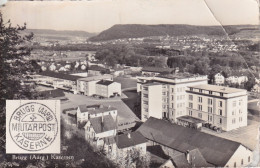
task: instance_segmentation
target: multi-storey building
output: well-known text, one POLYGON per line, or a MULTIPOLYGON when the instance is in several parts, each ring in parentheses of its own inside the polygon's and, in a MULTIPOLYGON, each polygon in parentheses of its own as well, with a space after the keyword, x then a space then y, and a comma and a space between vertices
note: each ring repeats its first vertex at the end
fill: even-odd
POLYGON ((188 101, 187 111, 190 116, 201 119, 223 130, 227 131, 241 127, 246 126, 247 124, 247 92, 246 90, 227 87, 212 85, 205 85, 189 86, 189 89, 187 91, 187 103, 188 101))
POLYGON ((150 77, 137 77, 137 92, 141 93, 141 99, 142 97, 141 106, 141 118, 143 122, 148 118, 152 116, 158 118, 166 118, 176 123, 176 119, 181 116, 187 115, 186 110, 186 92, 187 86, 190 86, 202 84, 207 84, 207 76, 203 76, 186 74, 175 74, 173 75, 169 74, 169 75, 150 77))
POLYGON ((119 95, 121 95, 121 84, 117 82, 106 80, 102 80, 96 83, 96 94, 104 97, 108 98, 112 96, 119 95))

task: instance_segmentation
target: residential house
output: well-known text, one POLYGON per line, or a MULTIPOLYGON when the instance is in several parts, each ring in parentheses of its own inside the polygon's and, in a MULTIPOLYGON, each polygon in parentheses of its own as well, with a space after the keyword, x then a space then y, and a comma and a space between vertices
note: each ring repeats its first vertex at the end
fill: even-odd
POLYGON ((214 75, 214 83, 217 85, 223 85, 225 81, 225 77, 220 73, 218 73, 214 75))
POLYGON ((232 72, 232 73, 228 75, 230 76, 226 78, 226 81, 232 84, 239 84, 239 85, 243 83, 248 81, 247 73, 237 72, 232 72))
POLYGON ((119 157, 126 157, 128 153, 129 152, 134 150, 139 152, 141 156, 146 154, 146 144, 147 140, 146 139, 141 133, 137 132, 132 132, 130 133, 118 135, 112 138, 111 137, 105 138, 104 139, 104 150, 109 157, 113 159, 117 159, 119 157))
POLYGON ((117 109, 113 107, 101 105, 79 105, 77 109, 77 123, 79 124, 85 121, 87 121, 91 118, 99 117, 109 115, 111 115, 114 120, 116 120, 117 114, 117 109))
POLYGON ((87 121, 84 127, 85 131, 85 139, 91 143, 95 145, 99 148, 103 146, 103 139, 107 137, 111 137, 116 136, 117 132, 117 126, 116 122, 111 115, 102 115, 102 116, 91 118, 87 121))
POLYGON ((117 82, 106 80, 102 80, 96 83, 96 95, 102 96, 107 98, 115 95, 121 95, 121 84, 117 82))
MULTIPOLYGON (((199 163, 203 163, 205 158, 205 162, 212 167, 237 167, 248 166, 252 161, 253 154, 251 150, 245 146, 237 142, 229 140, 219 137, 208 134, 192 129, 173 124, 167 121, 150 117, 145 123, 140 126, 137 130, 148 140, 147 145, 148 146, 160 145, 165 153, 169 156, 174 159, 179 155, 185 154, 187 155, 190 151, 194 151, 199 158, 200 156, 199 163)), ((195 160, 191 157, 192 158, 187 157, 189 162, 193 164, 195 160)))

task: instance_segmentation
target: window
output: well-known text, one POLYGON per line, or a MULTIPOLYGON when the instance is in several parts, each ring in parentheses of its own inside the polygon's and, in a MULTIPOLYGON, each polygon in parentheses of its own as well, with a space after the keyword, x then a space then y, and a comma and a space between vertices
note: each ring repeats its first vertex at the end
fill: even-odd
POLYGON ((142 102, 146 105, 148 105, 148 101, 144 101, 142 102))
POLYGON ((172 100, 174 100, 174 96, 172 94, 171 99, 172 100))
POLYGON ((248 162, 250 162, 250 156, 248 156, 248 162))
POLYGON ((235 124, 236 120, 235 118, 233 119, 232 120, 232 124, 235 124))
POLYGON ((241 159, 241 165, 243 165, 243 159, 241 159))
POLYGON ((198 110, 202 111, 202 105, 198 105, 198 110))
POLYGON ((172 88, 172 94, 174 92, 174 88, 172 88))
POLYGON ((190 88, 190 91, 193 91, 193 88, 190 88))
POLYGON ((201 118, 202 118, 202 113, 198 113, 198 117, 201 118))
POLYGON ((201 104, 202 100, 202 97, 198 97, 198 100, 201 104))
POLYGON ((212 99, 208 99, 208 104, 210 105, 214 104, 213 103, 212 99))
POLYGON ((148 98, 148 94, 143 94, 143 97, 148 98))
POLYGON ((242 117, 239 117, 239 122, 242 122, 242 117))
POLYGON ((143 109, 146 111, 144 112, 148 112, 148 108, 143 109))
POLYGON ((222 107, 223 105, 222 101, 219 101, 219 107, 222 107))
POLYGON ((199 92, 202 93, 202 89, 199 89, 199 92))
POLYGON ((236 167, 236 162, 234 162, 234 167, 236 167))
POLYGON ((209 116, 209 121, 212 121, 212 116, 209 116))
POLYGON ((208 93, 212 95, 212 91, 208 91, 210 92, 208 93))
POLYGON ((193 95, 189 95, 189 100, 193 100, 193 95))
POLYGON ((148 87, 143 87, 143 90, 148 91, 148 87))
POLYGON ((174 108, 174 103, 172 103, 172 108, 174 108))
POLYGON ((162 95, 166 95, 166 92, 163 92, 162 95))
POLYGON ((233 107, 236 107, 236 101, 233 101, 233 107))
POLYGON ((193 111, 189 110, 189 115, 192 116, 192 112, 193 111))
POLYGON ((222 118, 220 118, 219 121, 220 125, 222 122, 222 118))
POLYGON ((223 93, 220 93, 220 96, 223 97, 223 93))
POLYGON ((223 116, 222 115, 222 111, 223 110, 219 109, 219 115, 223 116))
POLYGON ((232 115, 235 115, 236 113, 236 111, 234 109, 232 112, 232 115))
POLYGON ((242 105, 242 100, 239 100, 239 105, 242 105))
POLYGON ((193 103, 189 103, 189 108, 193 108, 193 103))
POLYGON ((212 107, 208 107, 208 112, 211 113, 212 113, 212 107))

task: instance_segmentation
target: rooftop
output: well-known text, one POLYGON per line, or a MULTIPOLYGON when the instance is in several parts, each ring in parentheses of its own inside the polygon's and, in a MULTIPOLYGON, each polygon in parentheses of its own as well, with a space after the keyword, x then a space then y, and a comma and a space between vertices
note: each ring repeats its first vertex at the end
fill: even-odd
POLYGON ((89 67, 88 70, 100 71, 107 70, 106 68, 101 67, 97 65, 93 65, 89 67))
POLYGON ((206 121, 196 118, 189 116, 183 116, 176 118, 178 119, 192 123, 205 123, 206 121))
POLYGON ((229 87, 220 86, 207 84, 203 84, 205 85, 201 85, 191 86, 191 88, 195 88, 200 89, 211 91, 225 93, 229 94, 230 93, 234 93, 247 91, 243 89, 240 89, 229 87))
POLYGON ((89 120, 91 124, 92 125, 94 130, 96 133, 100 133, 116 129, 116 123, 112 117, 111 115, 107 115, 103 116, 94 118, 90 118, 89 120), (103 123, 102 121, 103 119, 103 123))
POLYGON ((213 164, 217 166, 224 166, 235 152, 241 144, 240 143, 229 140, 211 135, 188 128, 173 124, 167 121, 154 118, 150 117, 146 122, 139 127, 137 131, 139 131, 142 135, 148 139, 159 143, 163 145, 181 152, 184 153, 189 150, 190 151, 197 148, 208 163, 213 164))
POLYGON ((106 74, 102 75, 96 76, 91 76, 91 75, 87 77, 83 78, 78 79, 81 81, 94 81, 104 79, 111 79, 112 77, 112 75, 106 74))
POLYGON ((193 74, 187 73, 174 73, 176 74, 173 74, 159 75, 155 77, 170 79, 180 79, 191 78, 200 77, 204 77, 202 76, 206 77, 206 75, 193 74))
POLYGON ((80 105, 78 106, 81 112, 81 113, 86 112, 88 112, 90 114, 96 114, 106 112, 108 111, 117 110, 116 108, 108 106, 101 105, 97 104, 98 105, 80 105))
POLYGON ((113 81, 106 80, 102 80, 96 83, 97 84, 108 86, 113 83, 115 82, 113 81))
POLYGON ((62 90, 58 89, 53 89, 55 90, 40 91, 39 94, 44 97, 47 98, 52 98, 61 97, 65 96, 64 92, 62 90))
POLYGON ((40 73, 40 75, 45 76, 47 76, 60 79, 75 81, 80 78, 83 78, 80 76, 70 75, 68 74, 60 73, 49 71, 44 71, 40 73))
POLYGON ((115 140, 117 144, 118 148, 125 148, 138 145, 139 144, 146 143, 147 141, 146 139, 141 133, 137 132, 132 132, 128 134, 118 135, 116 138, 115 136, 115 140))

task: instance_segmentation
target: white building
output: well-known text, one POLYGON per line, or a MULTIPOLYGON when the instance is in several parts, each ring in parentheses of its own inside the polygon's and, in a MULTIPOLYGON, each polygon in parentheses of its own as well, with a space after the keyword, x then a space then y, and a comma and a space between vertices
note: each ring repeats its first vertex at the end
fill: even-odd
POLYGON ((190 86, 202 84, 207 84, 207 76, 202 76, 186 74, 178 74, 174 75, 169 75, 150 77, 137 77, 137 92, 141 92, 142 96, 141 105, 141 117, 142 121, 145 121, 147 115, 147 118, 151 116, 161 118, 167 118, 173 122, 176 122, 176 118, 182 116, 187 115, 186 110, 186 92, 187 86, 190 86), (157 83, 154 85, 149 83, 157 83), (152 109, 156 106, 156 110, 152 109), (154 90, 154 91, 149 91, 149 89, 154 90), (148 101, 151 97, 151 102, 148 101), (148 108, 151 107, 153 106, 153 108, 148 108))
POLYGON ((243 89, 239 89, 227 87, 218 86, 214 85, 210 85, 206 84, 208 85, 203 85, 189 86, 189 90, 187 90, 187 100, 188 104, 187 108, 188 114, 193 117, 201 119, 209 123, 226 131, 232 130, 240 127, 247 126, 247 91, 243 89))
POLYGON ((113 107, 100 105, 79 105, 77 109, 77 123, 81 123, 85 121, 87 121, 91 118, 99 117, 104 116, 111 115, 114 120, 116 120, 117 114, 117 109, 113 107))
POLYGON ((102 96, 108 98, 115 95, 121 95, 121 85, 120 83, 107 80, 102 80, 96 83, 96 95, 102 96))
POLYGON ((113 76, 108 74, 104 74, 106 75, 94 76, 90 76, 85 78, 81 78, 77 80, 77 89, 78 93, 83 94, 87 96, 91 96, 95 94, 96 94, 96 83, 102 80, 113 81, 113 76))
POLYGON ((220 73, 218 73, 214 75, 214 83, 218 85, 220 85, 224 84, 225 80, 225 77, 220 73))

